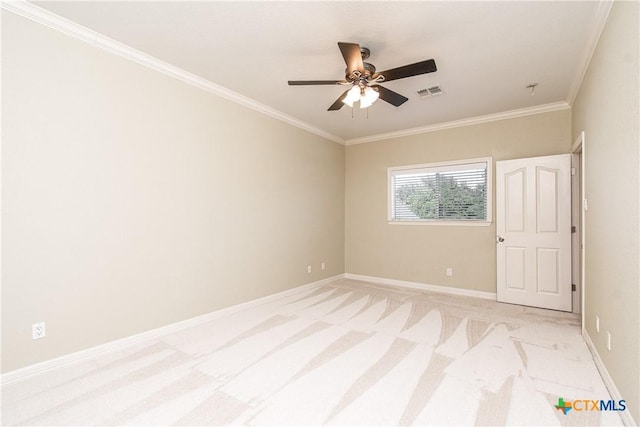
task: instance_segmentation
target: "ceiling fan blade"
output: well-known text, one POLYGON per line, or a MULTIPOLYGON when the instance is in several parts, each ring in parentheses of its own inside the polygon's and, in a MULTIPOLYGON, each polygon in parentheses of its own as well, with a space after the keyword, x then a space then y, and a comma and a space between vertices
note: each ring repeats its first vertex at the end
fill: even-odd
POLYGON ((359 44, 354 43, 338 42, 339 47, 345 62, 347 66, 347 74, 351 74, 353 71, 358 70, 362 74, 364 74, 364 67, 361 53, 359 44))
POLYGON ((349 89, 342 94, 328 109, 327 111, 335 111, 341 109, 344 105, 343 100, 347 95, 350 89, 349 89))
POLYGON ((371 87, 375 88, 379 93, 379 98, 397 107, 401 105, 409 99, 400 94, 396 92, 379 85, 372 85, 371 87))
POLYGON ((424 61, 388 70, 376 74, 379 75, 383 75, 386 79, 383 81, 390 81, 433 72, 437 71, 436 62, 432 59, 424 61))
POLYGON ((297 85, 332 85, 345 84, 349 83, 344 80, 312 80, 310 81, 288 81, 288 85, 294 86, 297 85))

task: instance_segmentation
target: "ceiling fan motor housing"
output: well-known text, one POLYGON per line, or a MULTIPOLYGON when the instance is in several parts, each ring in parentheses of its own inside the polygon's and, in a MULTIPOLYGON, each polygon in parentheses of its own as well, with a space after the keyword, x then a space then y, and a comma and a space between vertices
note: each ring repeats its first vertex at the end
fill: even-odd
POLYGON ((360 46, 360 51, 363 62, 364 73, 360 74, 359 72, 354 71, 350 72, 349 68, 345 69, 346 80, 353 83, 360 82, 364 79, 369 81, 376 71, 376 68, 373 64, 363 61, 369 58, 370 54, 369 48, 360 46))
POLYGON ((374 75, 376 71, 376 67, 372 64, 367 62, 363 62, 364 73, 360 74, 357 70, 351 73, 349 69, 345 69, 346 80, 351 82, 355 82, 362 79, 369 80, 374 75))

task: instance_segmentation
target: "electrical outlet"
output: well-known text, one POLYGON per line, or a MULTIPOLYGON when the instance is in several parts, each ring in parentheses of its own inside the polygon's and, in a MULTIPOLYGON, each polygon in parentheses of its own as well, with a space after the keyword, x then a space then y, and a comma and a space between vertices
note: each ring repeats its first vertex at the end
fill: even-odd
POLYGON ((596 316, 595 319, 596 328, 596 332, 599 333, 600 331, 600 321, 599 316, 596 316))
POLYGON ((611 351, 612 347, 611 346, 611 335, 609 331, 607 331, 607 350, 610 351, 611 351))
POLYGON ((325 270, 326 267, 325 262, 322 262, 321 265, 321 270, 325 270))
POLYGON ((313 266, 309 265, 307 267, 307 272, 310 273, 312 272, 312 267, 313 266))
POLYGON ((453 269, 451 268, 447 268, 446 271, 446 275, 448 276, 452 276, 453 274, 453 269))
POLYGON ((45 322, 41 322, 33 324, 32 325, 32 339, 34 340, 38 339, 43 338, 46 336, 45 322))

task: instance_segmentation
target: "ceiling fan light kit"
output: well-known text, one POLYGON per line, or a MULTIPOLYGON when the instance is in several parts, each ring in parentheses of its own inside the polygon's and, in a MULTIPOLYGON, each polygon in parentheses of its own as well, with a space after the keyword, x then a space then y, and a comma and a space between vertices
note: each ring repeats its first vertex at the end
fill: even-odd
POLYGON ((432 59, 376 73, 376 67, 372 64, 363 61, 370 57, 370 50, 355 43, 337 42, 347 67, 344 80, 287 81, 290 86, 307 85, 351 85, 352 87, 344 92, 328 109, 328 111, 337 111, 345 104, 353 108, 354 102, 359 102, 361 108, 368 108, 379 98, 397 107, 398 107, 409 99, 398 93, 379 85, 378 83, 405 78, 437 71, 436 62, 432 59))
POLYGON ((341 101, 345 104, 353 108, 353 104, 359 100, 360 108, 367 108, 373 104, 377 100, 379 96, 379 92, 368 86, 356 86, 354 85, 351 89, 347 91, 347 96, 341 101))

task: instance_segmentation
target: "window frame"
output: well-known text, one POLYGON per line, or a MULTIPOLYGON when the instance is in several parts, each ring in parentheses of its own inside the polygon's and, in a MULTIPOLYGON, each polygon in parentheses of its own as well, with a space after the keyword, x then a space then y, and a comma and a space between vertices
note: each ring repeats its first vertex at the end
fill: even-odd
POLYGON ((387 220, 389 225, 425 225, 448 226, 488 226, 492 225, 493 217, 493 157, 476 158, 430 163, 387 167, 387 220), (487 178, 486 199, 486 219, 482 220, 463 220, 429 219, 407 220, 398 220, 393 217, 394 209, 393 174, 399 171, 407 171, 434 168, 447 168, 445 167, 457 168, 469 164, 476 164, 483 163, 487 164, 486 173, 487 178))

